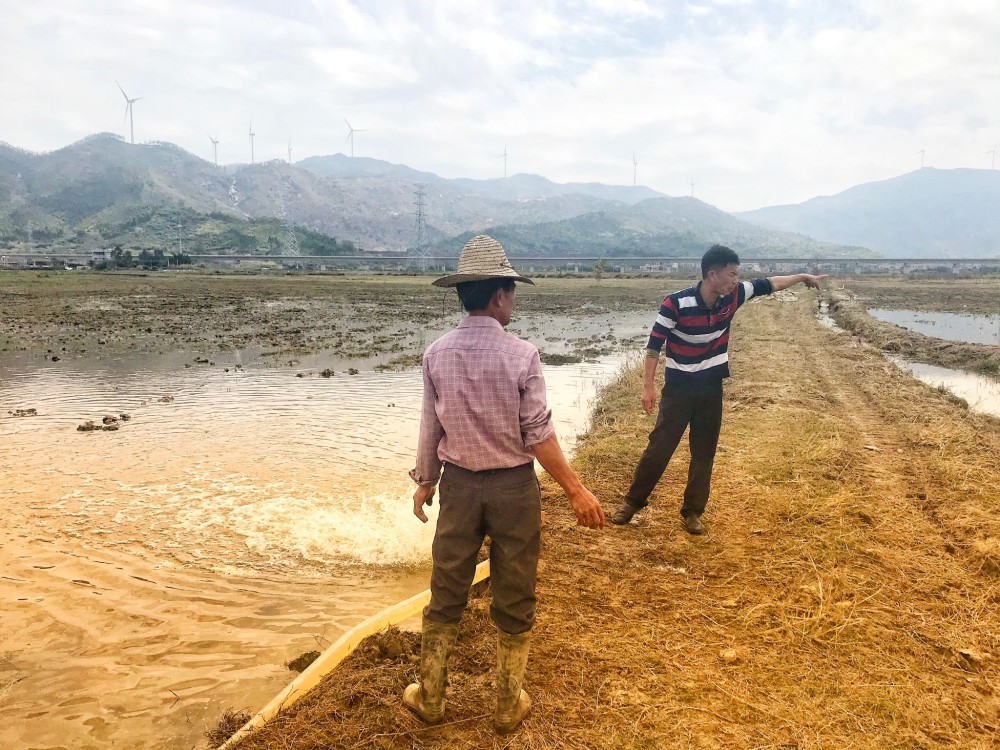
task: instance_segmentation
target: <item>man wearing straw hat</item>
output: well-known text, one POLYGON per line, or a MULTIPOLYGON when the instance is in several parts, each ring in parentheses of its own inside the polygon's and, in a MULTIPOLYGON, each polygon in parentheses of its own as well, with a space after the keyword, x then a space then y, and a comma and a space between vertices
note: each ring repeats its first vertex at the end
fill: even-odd
POLYGON ((413 497, 413 513, 423 522, 428 521, 422 506, 430 505, 440 479, 440 509, 432 551, 431 601, 423 612, 420 680, 404 690, 403 703, 429 724, 443 719, 448 658, 457 637, 482 542, 489 535, 492 601, 491 616, 498 629, 495 728, 501 734, 513 733, 530 711, 530 698, 522 688, 535 612, 535 586, 540 544, 540 494, 533 463, 535 458, 566 492, 579 524, 592 529, 604 526, 603 510, 593 494, 583 485, 565 459, 554 431, 537 348, 506 332, 515 302, 515 282, 534 283, 513 270, 499 242, 482 234, 471 239, 462 250, 456 273, 433 281, 438 287, 455 287, 467 315, 456 328, 429 345, 423 357, 424 392, 416 466, 409 475, 419 485, 413 497))

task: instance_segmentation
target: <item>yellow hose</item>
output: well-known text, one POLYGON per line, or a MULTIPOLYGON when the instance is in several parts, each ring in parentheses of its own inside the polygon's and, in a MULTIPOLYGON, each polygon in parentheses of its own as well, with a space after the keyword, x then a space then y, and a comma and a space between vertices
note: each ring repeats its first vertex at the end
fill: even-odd
MULTIPOLYGON (((313 688, 367 637, 388 627, 404 621, 420 613, 430 600, 430 590, 425 591, 380 612, 345 633, 298 676, 223 744, 218 750, 229 750, 242 738, 271 719, 283 709, 291 705, 313 688)), ((489 561, 485 560, 477 566, 473 584, 486 580, 490 576, 489 561)))

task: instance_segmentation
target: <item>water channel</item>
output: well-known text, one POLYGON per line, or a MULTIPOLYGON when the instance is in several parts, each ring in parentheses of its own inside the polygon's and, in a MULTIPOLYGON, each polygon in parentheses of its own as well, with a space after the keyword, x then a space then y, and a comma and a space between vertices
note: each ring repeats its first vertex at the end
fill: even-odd
MULTIPOLYGON (((192 748, 227 707, 256 710, 295 676, 282 665, 305 651, 321 650, 347 629, 381 609, 426 588, 434 517, 424 526, 411 515, 412 486, 404 473, 412 464, 418 430, 421 378, 419 370, 299 377, 291 369, 240 367, 241 353, 219 353, 214 367, 179 367, 174 360, 152 357, 50 364, 0 363, 0 435, 4 480, 0 488, 0 599, 0 748, 192 748), (118 431, 77 432, 80 423, 128 413, 118 431), (17 419, 7 412, 30 407, 39 415, 17 419)), ((627 354, 618 352, 583 363, 544 368, 559 437, 567 448, 585 430, 597 390, 620 368, 627 354)), ((644 314, 618 321, 591 321, 595 329, 642 341, 649 322, 644 314)), ((560 330, 524 321, 522 328, 544 350, 560 330)))
MULTIPOLYGON (((994 335, 994 326, 1000 337, 1000 316, 971 316, 923 311, 872 309, 868 313, 881 320, 893 323, 930 336, 971 343, 995 343, 989 337, 994 335)), ((898 357, 886 355, 889 360, 921 381, 935 387, 942 387, 965 401, 973 411, 1000 416, 1000 380, 986 376, 918 362, 911 362, 898 357)), ((827 300, 819 303, 817 318, 821 324, 838 332, 846 332, 833 321, 827 300)))

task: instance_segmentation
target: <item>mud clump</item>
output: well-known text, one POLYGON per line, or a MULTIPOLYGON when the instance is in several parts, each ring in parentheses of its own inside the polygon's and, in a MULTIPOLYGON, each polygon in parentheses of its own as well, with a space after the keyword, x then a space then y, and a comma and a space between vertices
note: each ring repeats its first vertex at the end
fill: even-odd
MULTIPOLYGON (((117 420, 110 422, 106 422, 102 424, 96 424, 93 420, 88 420, 82 424, 78 425, 76 429, 81 432, 104 431, 116 431, 120 429, 120 425, 117 420)), ((107 416, 105 419, 109 419, 107 416)))
POLYGON ((286 663, 286 666, 289 670, 301 673, 317 659, 320 655, 320 651, 310 651, 302 654, 296 658, 286 663))
POLYGON ((540 359, 543 364, 554 366, 570 364, 577 364, 583 362, 583 357, 578 355, 569 355, 553 353, 543 353, 540 353, 540 359))
POLYGON ((169 395, 167 395, 158 399, 159 402, 164 403, 170 403, 174 401, 174 397, 169 395))
POLYGON ((8 412, 11 416, 16 417, 27 417, 36 416, 39 414, 35 408, 29 408, 27 409, 16 409, 8 412))
POLYGON ((336 375, 332 369, 328 368, 320 372, 320 376, 324 378, 330 378, 336 375))

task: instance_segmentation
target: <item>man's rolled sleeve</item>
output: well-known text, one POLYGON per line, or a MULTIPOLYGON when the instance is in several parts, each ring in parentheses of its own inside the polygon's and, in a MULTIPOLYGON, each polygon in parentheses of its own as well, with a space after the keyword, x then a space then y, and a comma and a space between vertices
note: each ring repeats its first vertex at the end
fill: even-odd
POLYGON ((521 394, 519 419, 523 443, 525 448, 542 443, 555 433, 551 412, 547 407, 545 385, 539 356, 536 350, 529 361, 521 394))
POLYGON ((426 357, 423 366, 423 399, 417 452, 416 465, 408 474, 418 485, 435 485, 440 477, 442 463, 438 455, 438 447, 444 436, 444 430, 436 412, 436 390, 430 377, 426 357))

